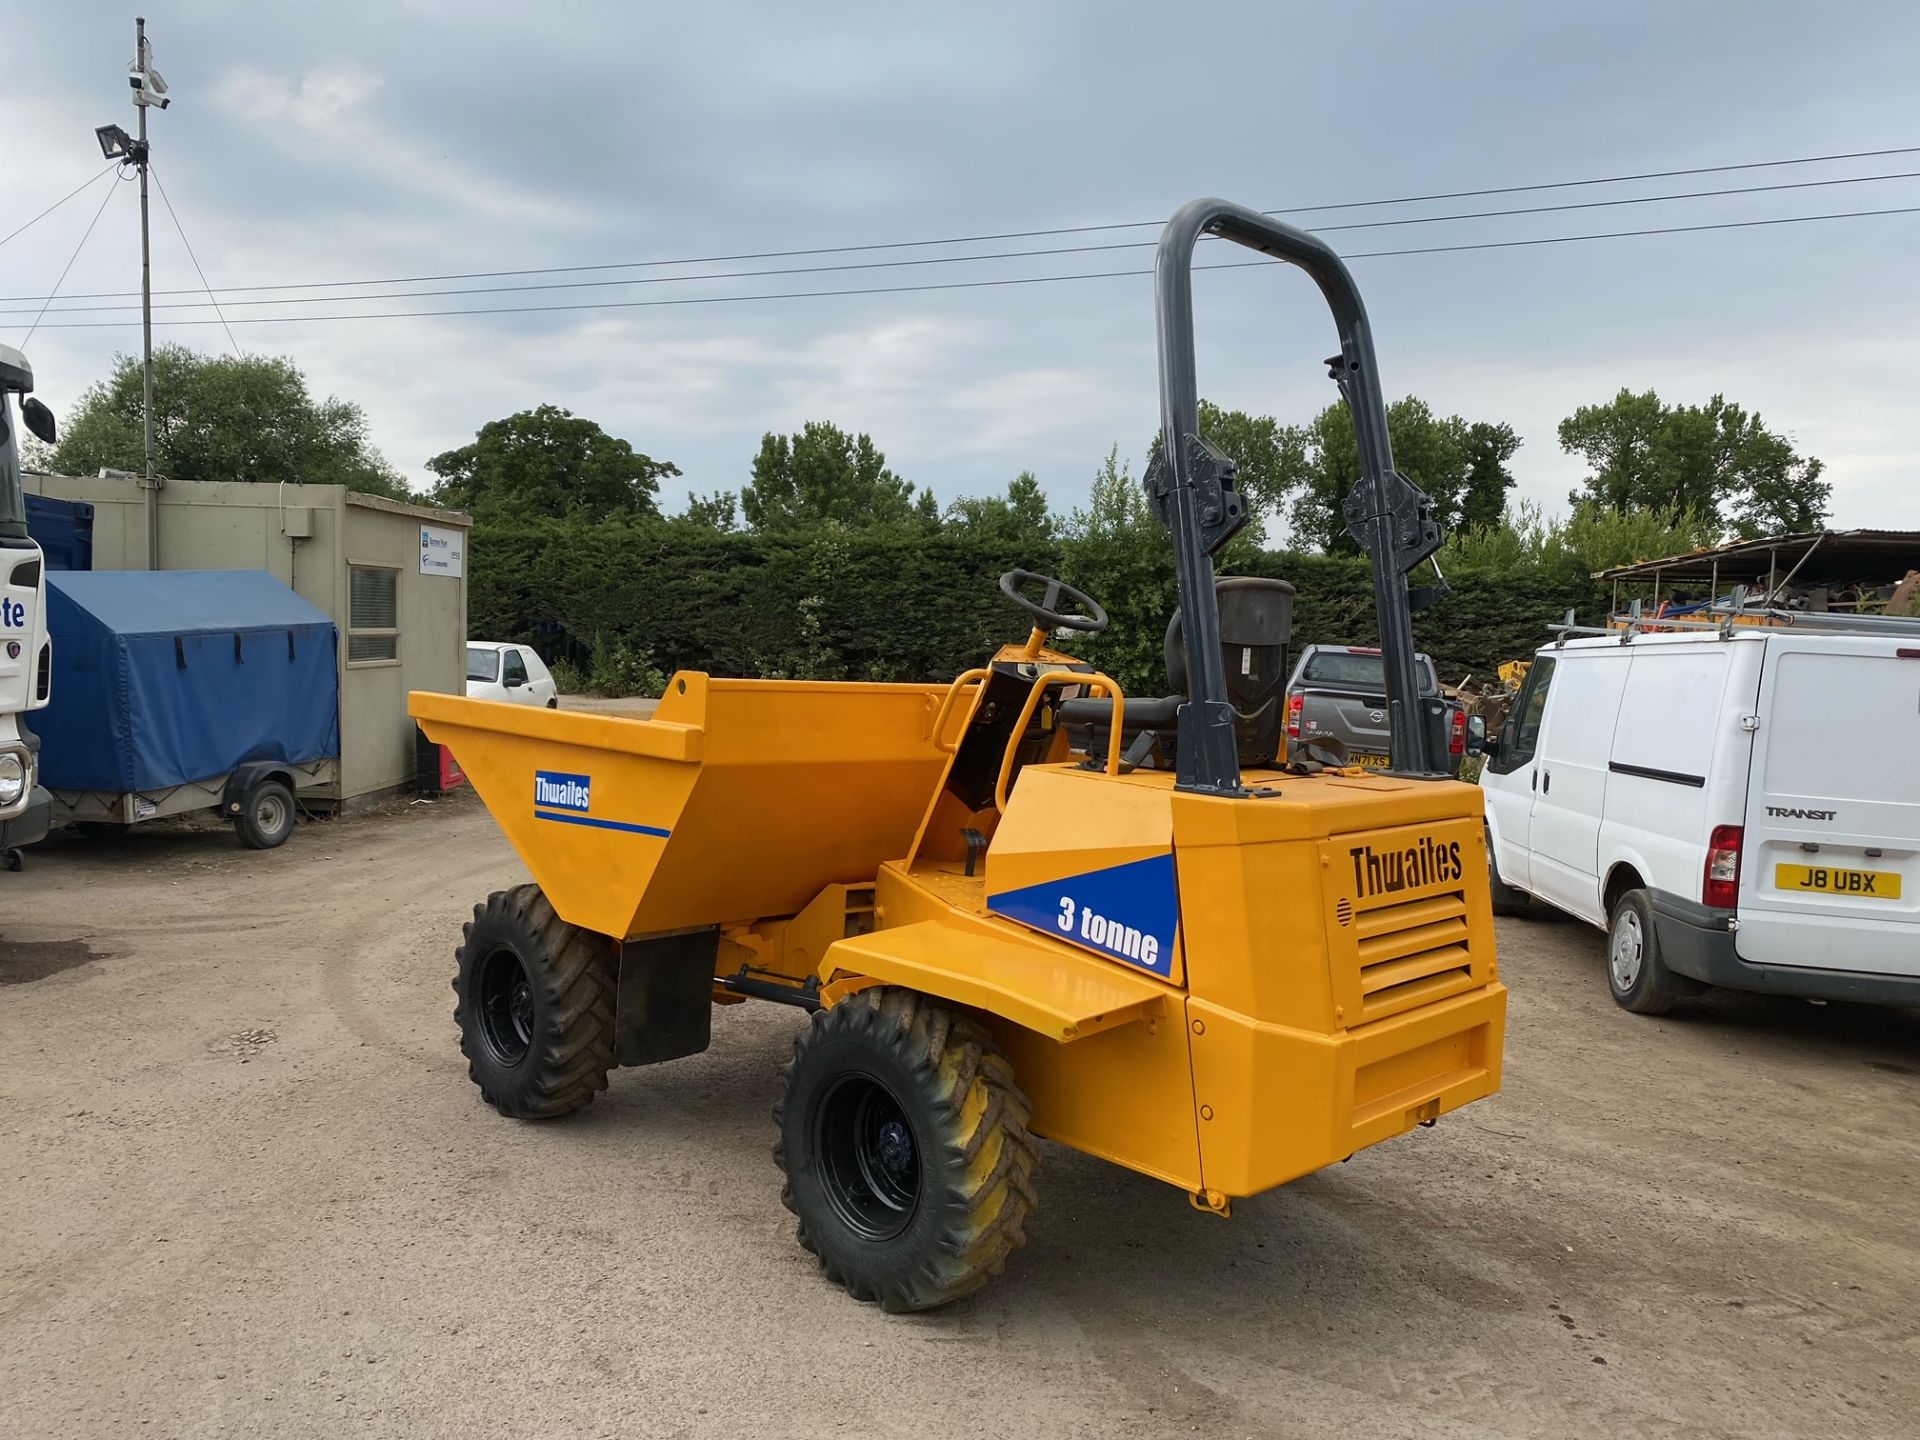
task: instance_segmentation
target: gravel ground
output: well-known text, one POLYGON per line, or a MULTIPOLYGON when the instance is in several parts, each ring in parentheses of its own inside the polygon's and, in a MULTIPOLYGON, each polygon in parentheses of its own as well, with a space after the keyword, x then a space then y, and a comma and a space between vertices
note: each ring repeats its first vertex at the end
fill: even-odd
POLYGON ((451 952, 472 903, 525 873, 469 797, 303 828, 282 851, 243 853, 227 834, 157 830, 98 845, 56 838, 0 883, 0 1433, 24 1436, 1223 1436, 1912 1435, 1919 1410, 1920 1015, 1732 996, 1667 1020, 1627 1017, 1606 998, 1598 936, 1572 924, 1503 922, 1500 944, 1513 1007, 1504 1093, 1216 1219, 1195 1213, 1175 1190, 1049 1146, 1029 1245, 983 1295, 927 1317, 891 1318, 840 1295, 793 1243, 769 1155, 775 1075, 802 1016, 759 1004, 721 1010, 710 1053, 658 1069, 622 1072, 588 1111, 544 1126, 506 1122, 484 1107, 465 1078, 450 1020, 451 952))

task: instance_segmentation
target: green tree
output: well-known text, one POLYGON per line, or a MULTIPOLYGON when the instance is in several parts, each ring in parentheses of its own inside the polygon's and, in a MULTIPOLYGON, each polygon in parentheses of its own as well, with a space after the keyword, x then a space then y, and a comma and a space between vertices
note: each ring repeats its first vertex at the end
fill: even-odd
POLYGON ((1111 628, 1100 636, 1075 636, 1071 651, 1111 674, 1131 694, 1163 693, 1165 685, 1161 635, 1177 602, 1177 584, 1168 533, 1153 512, 1143 486, 1121 461, 1115 444, 1096 473, 1086 508, 1072 510, 1062 526, 1064 580, 1103 604, 1110 614, 1111 628))
POLYGON ((1457 569, 1509 574, 1536 568, 1583 578, 1610 567, 1681 553, 1715 541, 1721 533, 1717 522, 1693 513, 1653 507, 1618 511, 1585 499, 1563 518, 1547 519, 1537 504, 1523 499, 1496 523, 1468 527, 1449 535, 1440 557, 1449 574, 1457 569))
POLYGON ((946 511, 946 522, 959 530, 977 536, 1015 545, 1028 541, 1046 542, 1053 537, 1054 523, 1045 495, 1032 471, 1025 471, 1010 482, 1005 496, 964 497, 952 503, 946 511))
POLYGON ((1201 435, 1235 462, 1238 468, 1238 483, 1255 517, 1278 519, 1291 493, 1303 482, 1305 470, 1304 436, 1297 427, 1283 427, 1272 417, 1225 409, 1203 398, 1198 413, 1201 435))
POLYGON ((691 495, 682 517, 705 528, 723 531, 733 530, 736 523, 736 498, 734 492, 717 490, 708 495, 691 495))
MULTIPOLYGON (((355 490, 400 499, 410 498, 406 483, 370 443, 365 416, 358 404, 333 397, 315 401, 300 370, 282 357, 210 357, 176 344, 163 344, 155 352, 154 421, 156 471, 170 479, 341 484, 355 490)), ((142 365, 136 358, 120 354, 109 377, 89 387, 65 422, 49 466, 59 472, 85 474, 104 469, 144 470, 142 365)))
POLYGON ((431 495, 435 503, 463 510, 490 521, 578 515, 595 522, 619 515, 655 514, 659 479, 681 474, 677 467, 635 451, 628 441, 608 434, 598 424, 550 404, 484 424, 471 444, 433 457, 426 467, 441 478, 431 495))
POLYGON ((829 521, 855 527, 925 516, 925 504, 932 503, 937 521, 937 501, 924 501, 916 512, 913 486, 893 473, 868 434, 851 435, 828 422, 812 421, 791 437, 767 433, 752 464, 752 478, 739 495, 747 527, 757 531, 798 529, 829 521))
POLYGON ((1582 407, 1558 425, 1561 448, 1586 460, 1591 472, 1570 498, 1618 512, 1646 509, 1695 514, 1736 530, 1742 537, 1817 528, 1825 521, 1832 485, 1822 479, 1823 461, 1798 455, 1787 438, 1768 429, 1758 415, 1716 394, 1704 405, 1666 405, 1652 389, 1639 394, 1624 388, 1609 402, 1582 407))
MULTIPOLYGON (((1470 422, 1459 415, 1440 417, 1418 397, 1405 397, 1387 406, 1388 430, 1395 468, 1432 497, 1435 515, 1445 529, 1494 520, 1504 511, 1507 492, 1515 482, 1507 464, 1522 443, 1509 425, 1495 422, 1470 422)), ((1360 478, 1359 451, 1348 406, 1343 399, 1326 408, 1297 433, 1286 449, 1300 469, 1291 514, 1294 540, 1332 554, 1355 554, 1359 549, 1347 532, 1343 504, 1360 478)))

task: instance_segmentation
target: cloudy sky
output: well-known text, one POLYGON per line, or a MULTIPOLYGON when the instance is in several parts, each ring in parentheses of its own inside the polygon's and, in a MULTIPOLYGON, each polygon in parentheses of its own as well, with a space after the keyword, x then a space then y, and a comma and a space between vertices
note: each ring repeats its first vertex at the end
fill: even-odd
MULTIPOLYGON (((1899 3, 1281 4, 977 3, 968 6, 552 3, 538 6, 394 0, 321 6, 146 0, 149 35, 176 102, 152 120, 155 166, 216 289, 627 264, 1160 220, 1185 199, 1215 193, 1263 210, 1920 146, 1920 9, 1899 3)), ((871 432, 900 473, 951 500, 1035 469, 1059 509, 1078 503, 1109 445, 1137 459, 1157 423, 1150 283, 1143 275, 927 292, 737 300, 732 297, 1146 269, 1156 230, 1146 225, 1085 234, 742 261, 238 293, 227 313, 242 348, 290 356, 318 389, 360 401, 382 451, 411 478, 487 420, 546 401, 572 409, 683 469, 692 489, 737 489, 762 433, 819 418, 871 432), (617 304, 534 313, 320 321, 375 312, 617 304), (1088 245, 1140 247, 955 262, 948 258, 1088 245), (397 292, 536 285, 574 287, 394 299, 397 292), (876 265, 751 278, 737 271, 876 265)), ((1838 524, 1920 527, 1910 456, 1920 450, 1920 289, 1914 277, 1920 213, 1602 241, 1356 259, 1390 395, 1417 393, 1439 410, 1514 424, 1521 493, 1557 509, 1582 471, 1553 439, 1559 418, 1626 385, 1693 402, 1724 391, 1828 463, 1838 524)), ((132 9, 13 0, 0 44, 0 234, 100 170, 94 126, 135 123, 125 84, 132 9)), ((1202 392, 1224 404, 1299 421, 1331 399, 1318 359, 1333 349, 1331 324, 1302 276, 1274 265, 1199 277, 1202 392)), ((1920 178, 1328 232, 1349 253, 1920 206, 1920 178)), ((0 339, 18 340, 93 216, 108 205, 60 291, 101 307, 139 286, 135 187, 105 180, 0 249, 0 339)), ((1876 158, 1302 215, 1314 227, 1920 171, 1920 149, 1876 158)), ((136 310, 48 315, 30 348, 43 396, 60 411, 139 339, 136 310)), ((156 289, 198 285, 179 238, 155 202, 156 289)), ((218 324, 168 325, 159 337, 224 349, 218 324)), ((211 319, 205 307, 159 310, 167 322, 211 319)))

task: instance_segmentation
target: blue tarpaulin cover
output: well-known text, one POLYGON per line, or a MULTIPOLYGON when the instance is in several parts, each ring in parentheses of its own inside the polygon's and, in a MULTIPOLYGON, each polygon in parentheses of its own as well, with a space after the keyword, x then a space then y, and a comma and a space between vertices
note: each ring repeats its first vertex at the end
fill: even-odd
POLYGON ((50 572, 47 577, 48 623, 54 651, 51 702, 30 721, 42 740, 40 782, 54 790, 147 791, 222 776, 247 760, 275 760, 297 763, 339 755, 336 629, 327 616, 264 570, 50 572))

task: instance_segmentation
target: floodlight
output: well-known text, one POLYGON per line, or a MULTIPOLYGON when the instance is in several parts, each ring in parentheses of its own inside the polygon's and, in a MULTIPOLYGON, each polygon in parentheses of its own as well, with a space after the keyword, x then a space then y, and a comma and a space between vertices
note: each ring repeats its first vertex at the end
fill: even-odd
POLYGON ((121 126, 110 124, 96 128, 95 133, 104 158, 111 159, 131 158, 137 143, 121 126))

